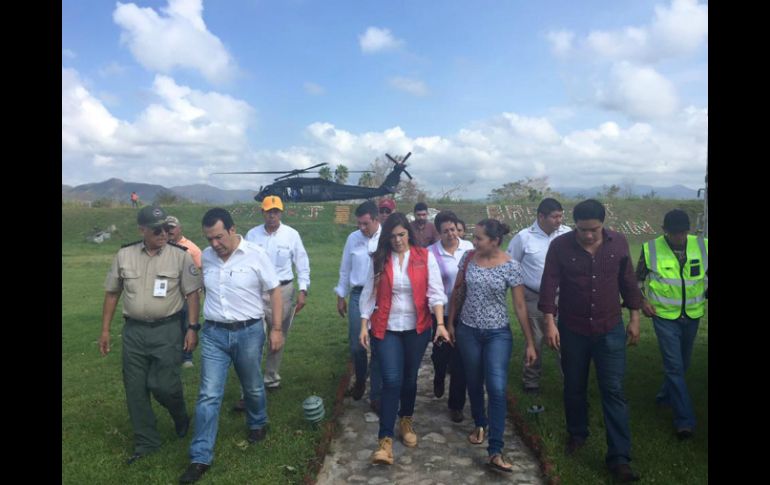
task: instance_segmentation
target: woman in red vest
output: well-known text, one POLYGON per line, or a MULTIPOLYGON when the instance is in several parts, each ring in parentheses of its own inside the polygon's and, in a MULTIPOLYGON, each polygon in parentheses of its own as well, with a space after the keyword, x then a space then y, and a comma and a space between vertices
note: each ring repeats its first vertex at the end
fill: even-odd
POLYGON ((495 470, 509 473, 513 471, 512 465, 503 459, 503 434, 505 426, 506 404, 506 390, 512 347, 512 335, 505 297, 511 287, 514 308, 526 341, 526 366, 534 364, 536 356, 533 338, 529 324, 524 294, 523 278, 520 265, 501 249, 504 236, 510 232, 510 227, 494 219, 484 219, 475 226, 473 240, 475 251, 465 253, 459 263, 460 268, 466 268, 464 273, 458 275, 453 292, 453 301, 448 315, 450 341, 457 344, 464 364, 468 391, 475 428, 467 439, 473 444, 482 444, 488 431, 488 466, 495 470), (458 302, 455 296, 462 285, 467 289, 460 313, 456 315, 458 302), (489 420, 484 405, 484 386, 487 390, 489 420))
POLYGON ((399 434, 404 445, 408 447, 417 446, 417 436, 411 425, 416 397, 416 385, 419 366, 432 333, 431 308, 438 323, 436 339, 449 337, 444 325, 444 306, 446 302, 439 266, 434 256, 427 249, 417 246, 409 222, 403 213, 395 212, 385 221, 360 300, 361 320, 360 343, 369 350, 370 338, 367 324, 371 323, 371 342, 379 361, 383 382, 378 439, 379 446, 372 456, 372 463, 393 464, 392 442, 396 417, 399 416, 399 434))

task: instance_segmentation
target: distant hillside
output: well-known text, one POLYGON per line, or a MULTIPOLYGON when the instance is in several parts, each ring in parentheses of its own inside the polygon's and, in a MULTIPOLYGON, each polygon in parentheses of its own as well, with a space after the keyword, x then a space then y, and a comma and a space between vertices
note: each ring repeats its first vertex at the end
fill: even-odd
MULTIPOLYGON (((654 190, 656 197, 662 199, 697 199, 697 191, 681 185, 677 185, 665 187, 655 187, 647 185, 634 185, 632 188, 633 195, 640 197, 649 194, 654 190)), ((554 187, 553 190, 570 197, 574 197, 580 194, 586 197, 594 197, 599 193, 604 192, 604 188, 600 186, 586 188, 576 187, 554 187)), ((624 196, 622 186, 620 197, 624 196)))
POLYGON ((172 192, 192 202, 222 204, 228 204, 240 202, 253 202, 256 191, 240 190, 224 190, 205 184, 182 186, 167 188, 161 185, 131 182, 126 182, 117 178, 112 178, 102 182, 85 184, 73 187, 62 184, 62 199, 69 200, 93 201, 100 199, 110 199, 122 202, 128 202, 131 192, 136 191, 142 203, 151 203, 161 191, 172 192))
POLYGON ((254 190, 225 190, 204 184, 194 184, 196 185, 177 186, 171 187, 170 190, 186 198, 195 202, 202 202, 220 204, 228 204, 240 202, 254 202, 254 197, 258 191, 254 190))

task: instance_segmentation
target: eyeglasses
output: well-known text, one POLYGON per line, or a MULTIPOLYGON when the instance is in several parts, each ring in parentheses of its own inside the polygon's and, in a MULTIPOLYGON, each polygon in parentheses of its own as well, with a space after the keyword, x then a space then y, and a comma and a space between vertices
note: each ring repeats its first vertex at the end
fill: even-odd
POLYGON ((156 236, 160 235, 161 232, 165 232, 168 233, 170 229, 170 226, 168 226, 162 225, 164 226, 160 226, 153 229, 153 234, 156 236))
POLYGON ((388 214, 392 213, 392 210, 388 208, 384 207, 382 208, 380 208, 379 211, 380 214, 388 214))

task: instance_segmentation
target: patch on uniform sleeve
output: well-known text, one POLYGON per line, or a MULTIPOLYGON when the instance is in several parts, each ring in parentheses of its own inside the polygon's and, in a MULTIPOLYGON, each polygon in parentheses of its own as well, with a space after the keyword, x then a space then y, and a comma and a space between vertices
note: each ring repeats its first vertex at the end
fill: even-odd
POLYGON ((196 276, 200 274, 200 272, 195 264, 190 264, 188 268, 188 270, 191 275, 196 276))

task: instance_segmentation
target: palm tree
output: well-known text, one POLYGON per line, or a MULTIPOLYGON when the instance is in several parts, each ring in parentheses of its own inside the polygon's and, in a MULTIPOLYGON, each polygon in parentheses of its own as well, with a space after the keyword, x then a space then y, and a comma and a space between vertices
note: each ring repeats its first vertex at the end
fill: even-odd
POLYGON ((331 180, 332 178, 332 173, 330 167, 326 166, 325 166, 319 170, 319 177, 322 179, 327 180, 331 180))
POLYGON ((335 182, 343 184, 347 181, 349 174, 349 170, 345 165, 339 164, 335 171, 335 182))

